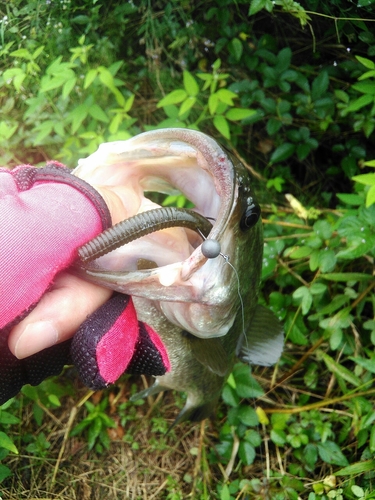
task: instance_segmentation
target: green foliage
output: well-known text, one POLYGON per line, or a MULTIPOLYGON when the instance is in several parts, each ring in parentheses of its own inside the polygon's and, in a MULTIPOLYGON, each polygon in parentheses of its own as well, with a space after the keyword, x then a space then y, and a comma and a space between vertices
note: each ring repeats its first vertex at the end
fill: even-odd
POLYGON ((89 401, 84 404, 88 413, 86 417, 77 424, 71 431, 71 436, 81 435, 85 430, 89 450, 94 449, 100 453, 105 449, 109 449, 110 441, 107 431, 108 428, 116 427, 116 422, 107 415, 106 410, 108 406, 108 398, 104 398, 100 403, 96 405, 89 401))
POLYGON ((23 47, 9 54, 13 66, 3 71, 0 77, 0 93, 5 99, 5 107, 2 111, 3 118, 0 122, 0 137, 2 149, 2 162, 9 164, 20 163, 19 152, 32 148, 44 148, 57 158, 64 158, 64 161, 75 161, 77 157, 95 151, 100 143, 110 140, 123 140, 131 136, 128 130, 135 121, 128 113, 132 107, 134 96, 124 89, 124 81, 116 76, 122 64, 120 60, 107 67, 100 65, 89 66, 88 59, 93 48, 93 44, 85 44, 85 35, 79 39, 79 45, 70 49, 71 55, 69 59, 64 61, 63 56, 58 56, 42 69, 35 61, 45 53, 45 47, 41 46, 32 53, 23 47))
POLYGON ((217 59, 212 66, 212 73, 198 73, 196 76, 204 82, 201 90, 197 81, 189 71, 185 70, 183 74, 184 89, 175 89, 158 102, 157 107, 163 107, 168 118, 159 123, 159 127, 186 127, 200 130, 202 126, 201 123, 210 120, 218 132, 226 139, 231 140, 231 130, 230 121, 237 122, 245 119, 255 114, 255 110, 235 107, 234 99, 238 98, 236 93, 225 88, 227 84, 227 80, 230 75, 226 73, 220 73, 221 60, 217 59), (191 113, 195 105, 199 113, 191 113), (179 110, 173 105, 180 104, 179 110), (209 94, 204 93, 209 89, 209 94))
MULTIPOLYGON (((275 370, 236 365, 223 390, 223 402, 215 428, 189 448, 199 474, 185 470, 179 483, 169 469, 162 498, 273 499, 374 499, 375 421, 373 408, 375 367, 375 332, 373 282, 375 250, 375 183, 373 171, 375 154, 375 39, 372 22, 374 1, 350 2, 308 0, 302 4, 289 0, 218 0, 201 7, 185 2, 112 2, 16 0, 0 7, 0 151, 2 164, 39 163, 53 157, 74 166, 78 158, 89 155, 104 141, 125 139, 141 131, 161 127, 189 127, 209 133, 234 149, 260 175, 256 189, 262 202, 265 235, 262 299, 277 315, 285 326, 286 349, 275 370)), ((46 463, 54 446, 49 429, 50 416, 62 411, 68 397, 75 394, 64 379, 65 388, 52 381, 23 389, 22 395, 1 406, 0 415, 0 481, 7 485, 18 456, 27 453, 39 463, 46 463)), ((141 421, 146 404, 121 399, 114 415, 107 395, 98 402, 86 401, 69 435, 101 457, 111 445, 110 432, 122 427, 122 439, 132 454, 140 454, 145 441, 138 438, 139 426, 149 425, 148 450, 156 456, 171 453, 169 437, 176 441, 178 429, 165 436, 169 424, 161 416, 151 414, 141 421)), ((190 202, 178 195, 165 198, 163 205, 187 206, 190 202)), ((183 427, 181 439, 192 432, 183 427)))

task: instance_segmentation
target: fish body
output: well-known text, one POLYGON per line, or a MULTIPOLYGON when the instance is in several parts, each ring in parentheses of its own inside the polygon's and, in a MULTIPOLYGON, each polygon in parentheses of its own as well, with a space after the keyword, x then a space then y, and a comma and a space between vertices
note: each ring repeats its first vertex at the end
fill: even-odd
POLYGON ((138 319, 152 327, 159 335, 168 353, 171 369, 164 375, 156 377, 155 384, 136 396, 143 397, 170 389, 187 392, 187 401, 176 422, 187 419, 200 420, 211 413, 237 357, 248 363, 271 365, 277 361, 282 351, 283 335, 280 324, 270 311, 258 305, 258 298, 262 261, 263 239, 260 212, 250 185, 250 175, 244 166, 212 138, 200 132, 184 129, 162 129, 141 134, 129 140, 101 145, 96 153, 79 162, 74 174, 93 184, 115 191, 124 207, 124 219, 159 206, 146 197, 149 191, 173 195, 182 194, 194 204, 194 210, 212 222, 212 229, 207 238, 219 243, 221 251, 217 258, 207 258, 202 250, 202 237, 189 229, 171 228, 149 234, 109 253, 89 264, 81 265, 79 273, 88 280, 132 296, 138 319))

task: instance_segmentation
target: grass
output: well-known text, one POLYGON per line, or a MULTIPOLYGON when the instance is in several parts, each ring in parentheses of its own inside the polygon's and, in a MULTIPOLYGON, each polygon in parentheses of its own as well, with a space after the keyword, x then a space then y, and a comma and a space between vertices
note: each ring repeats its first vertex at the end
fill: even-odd
MULTIPOLYGON (((82 387, 70 369, 52 383, 47 381, 36 389, 26 388, 7 411, 20 418, 20 423, 3 427, 18 449, 20 454, 11 453, 1 462, 14 473, 0 484, 1 499, 79 499, 135 499, 300 500, 367 500, 375 497, 374 375, 375 371, 373 321, 363 322, 363 318, 371 318, 374 282, 364 273, 357 275, 359 270, 370 272, 370 257, 361 260, 356 252, 352 262, 333 262, 331 273, 311 272, 308 266, 310 256, 302 256, 298 242, 305 237, 304 255, 309 244, 314 244, 314 252, 325 252, 317 237, 323 231, 328 238, 331 231, 323 218, 335 229, 331 241, 337 256, 347 244, 346 238, 341 238, 334 247, 336 233, 354 212, 324 212, 319 223, 298 220, 291 210, 284 209, 268 213, 265 234, 267 263, 261 298, 279 314, 283 311, 287 342, 280 362, 273 368, 252 367, 252 380, 238 364, 223 392, 223 398, 213 418, 197 424, 185 423, 167 432, 184 403, 184 395, 166 392, 144 402, 129 403, 129 396, 152 382, 147 378, 125 376, 121 383, 105 391, 93 393, 82 387), (245 397, 239 385, 241 381, 255 382, 259 396, 255 399, 245 397), (299 286, 304 294, 291 299, 299 286)), ((360 209, 361 217, 372 213, 371 209, 360 209)))
MULTIPOLYGON (((255 463, 250 467, 242 467, 236 458, 225 468, 221 463, 213 464, 206 459, 208 450, 212 451, 219 440, 220 426, 227 410, 223 406, 218 410, 219 418, 196 424, 187 423, 179 426, 166 435, 165 430, 173 421, 177 413, 176 402, 182 408, 181 396, 167 393, 140 406, 129 408, 128 399, 132 381, 128 379, 116 389, 110 390, 108 413, 116 423, 116 427, 108 429, 110 444, 109 450, 88 450, 87 442, 83 436, 67 437, 75 423, 84 417, 85 409, 81 403, 90 393, 92 403, 97 404, 106 396, 103 392, 92 394, 81 388, 75 396, 63 398, 61 407, 52 411, 44 409, 43 425, 39 427, 34 418, 32 404, 25 405, 23 412, 21 430, 23 434, 30 433, 35 435, 43 433, 51 446, 42 457, 26 453, 20 447, 20 454, 9 456, 5 463, 13 472, 13 476, 5 480, 0 490, 2 499, 53 499, 57 498, 86 500, 113 499, 215 498, 217 485, 239 475, 248 479, 263 479, 270 475, 270 470, 283 474, 285 467, 279 453, 269 447, 260 449, 255 463), (122 414, 132 412, 131 420, 121 425, 122 414)), ((262 370, 261 382, 265 383, 272 378, 272 370, 262 370)))

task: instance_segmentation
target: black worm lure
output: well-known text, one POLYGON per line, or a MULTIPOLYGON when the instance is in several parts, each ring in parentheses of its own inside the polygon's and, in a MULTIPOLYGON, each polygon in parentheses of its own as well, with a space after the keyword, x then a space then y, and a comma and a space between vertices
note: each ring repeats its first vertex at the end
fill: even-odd
POLYGON ((195 231, 206 239, 212 228, 212 224, 204 217, 196 212, 188 209, 173 207, 162 207, 141 213, 122 221, 103 232, 78 249, 78 253, 79 257, 82 262, 89 262, 98 258, 134 240, 146 235, 166 228, 175 227, 185 227, 195 231))

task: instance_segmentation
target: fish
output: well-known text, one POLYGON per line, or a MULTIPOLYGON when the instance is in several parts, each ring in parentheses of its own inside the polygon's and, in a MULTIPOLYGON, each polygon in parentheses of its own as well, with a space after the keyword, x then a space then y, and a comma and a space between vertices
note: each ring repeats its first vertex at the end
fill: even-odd
POLYGON ((233 154, 211 137, 199 131, 180 128, 168 128, 145 132, 127 140, 101 144, 96 152, 80 161, 72 173, 95 186, 115 191, 124 208, 124 219, 161 208, 150 193, 177 197, 182 194, 193 206, 192 210, 212 223, 206 234, 184 227, 172 227, 150 232, 89 262, 80 261, 74 270, 84 279, 132 297, 138 319, 158 333, 169 357, 170 369, 163 375, 156 376, 153 385, 133 396, 132 400, 147 397, 163 391, 174 390, 186 393, 186 402, 173 425, 187 420, 198 421, 210 416, 214 411, 226 380, 238 359, 250 365, 271 366, 279 361, 283 348, 284 338, 282 326, 272 311, 258 303, 263 253, 263 236, 260 208, 252 189, 250 172, 233 154))

